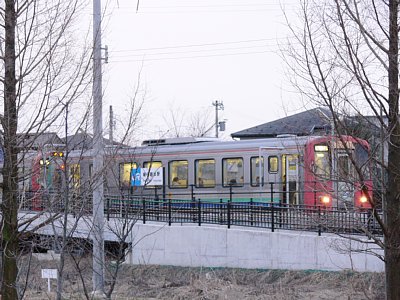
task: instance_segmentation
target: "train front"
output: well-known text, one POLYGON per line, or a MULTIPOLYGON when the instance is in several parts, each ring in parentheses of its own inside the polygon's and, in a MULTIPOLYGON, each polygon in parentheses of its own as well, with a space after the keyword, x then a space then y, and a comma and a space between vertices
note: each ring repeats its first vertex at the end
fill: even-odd
POLYGON ((31 208, 34 210, 42 210, 50 203, 45 203, 50 193, 56 193, 60 194, 63 189, 64 180, 62 180, 65 171, 64 154, 62 151, 49 151, 45 153, 39 152, 32 165, 31 188, 33 194, 32 199, 31 208))
POLYGON ((306 205, 316 205, 341 209, 367 209, 374 206, 373 189, 370 166, 369 144, 364 140, 358 139, 348 136, 326 136, 313 139, 306 144, 305 167, 305 190, 304 201, 306 205))

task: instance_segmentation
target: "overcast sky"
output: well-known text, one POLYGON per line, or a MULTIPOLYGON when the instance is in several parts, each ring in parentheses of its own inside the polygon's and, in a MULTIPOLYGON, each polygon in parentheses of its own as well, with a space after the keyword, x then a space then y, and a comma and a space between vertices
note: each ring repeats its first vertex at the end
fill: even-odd
POLYGON ((140 0, 138 12, 136 12, 137 0, 102 0, 102 8, 106 10, 103 25, 103 45, 109 45, 109 63, 104 66, 103 86, 105 90, 104 105, 105 119, 108 113, 108 106, 112 103, 116 118, 124 118, 123 112, 138 80, 138 75, 141 69, 141 84, 146 93, 142 124, 138 131, 138 139, 157 138, 164 135, 170 129, 165 120, 170 116, 170 108, 188 116, 194 112, 213 112, 212 102, 216 100, 223 101, 225 109, 221 114, 221 119, 227 119, 226 132, 220 135, 227 139, 231 133, 270 121, 295 112, 302 106, 298 101, 298 95, 290 92, 291 88, 284 74, 284 64, 279 54, 279 44, 285 45, 288 32, 281 7, 292 17, 296 14, 296 0, 169 0, 140 0))

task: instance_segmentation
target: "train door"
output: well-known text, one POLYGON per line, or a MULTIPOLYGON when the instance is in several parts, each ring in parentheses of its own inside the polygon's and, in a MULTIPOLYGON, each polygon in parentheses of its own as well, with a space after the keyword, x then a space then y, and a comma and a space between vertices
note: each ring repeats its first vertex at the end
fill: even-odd
POLYGON ((299 159, 298 155, 290 154, 282 155, 282 204, 297 205, 299 204, 299 159))
POLYGON ((347 153, 344 149, 335 149, 334 154, 334 173, 336 177, 334 181, 334 189, 337 195, 336 199, 337 203, 336 204, 337 208, 351 208, 353 205, 354 189, 353 184, 351 184, 354 174, 353 170, 354 170, 348 151, 347 153))
POLYGON ((275 203, 281 203, 282 200, 279 191, 283 190, 282 189, 281 178, 280 170, 279 157, 278 155, 271 155, 267 157, 267 164, 266 169, 267 175, 267 179, 265 184, 269 186, 265 188, 270 192, 270 201, 274 202, 275 203))
POLYGON ((80 165, 78 164, 70 164, 69 169, 69 184, 70 192, 73 196, 74 197, 78 197, 80 192, 81 176, 81 172, 80 165))
POLYGON ((264 157, 260 151, 258 156, 254 156, 250 158, 250 177, 246 177, 251 179, 250 180, 250 186, 254 188, 253 190, 257 190, 258 191, 258 195, 257 196, 259 201, 272 201, 267 195, 265 191, 265 174, 264 161, 264 157))

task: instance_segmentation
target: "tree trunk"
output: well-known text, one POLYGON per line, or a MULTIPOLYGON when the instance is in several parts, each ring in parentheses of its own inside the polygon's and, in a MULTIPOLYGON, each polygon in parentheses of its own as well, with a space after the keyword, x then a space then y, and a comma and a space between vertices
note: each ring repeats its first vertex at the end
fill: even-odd
POLYGON ((2 243, 3 251, 2 256, 3 262, 2 266, 3 278, 1 289, 2 293, 2 299, 18 299, 16 280, 18 272, 17 265, 18 243, 18 226, 17 215, 18 211, 17 194, 18 190, 17 165, 17 138, 16 140, 17 126, 16 91, 15 40, 16 19, 15 4, 13 0, 5 0, 5 49, 4 64, 5 68, 4 81, 4 118, 3 122, 4 136, 4 150, 5 156, 3 172, 3 202, 2 209, 3 213, 2 226, 2 243))
POLYGON ((388 186, 386 198, 386 222, 388 230, 388 234, 385 238, 385 261, 386 283, 386 295, 387 299, 400 299, 400 227, 400 182, 399 178, 400 174, 400 135, 399 112, 399 103, 398 76, 399 74, 398 65, 398 5, 397 0, 389 0, 389 32, 390 36, 389 41, 389 69, 388 73, 389 89, 389 129, 390 135, 388 163, 388 186))

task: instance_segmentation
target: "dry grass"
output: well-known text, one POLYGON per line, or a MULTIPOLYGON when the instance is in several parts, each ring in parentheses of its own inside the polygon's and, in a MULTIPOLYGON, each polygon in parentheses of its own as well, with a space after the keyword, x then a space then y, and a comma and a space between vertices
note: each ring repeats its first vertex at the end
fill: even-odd
MULTIPOLYGON (((116 289, 113 295, 113 299, 202 299, 232 299, 236 300, 245 299, 362 299, 384 299, 384 278, 382 273, 356 273, 347 271, 337 272, 305 271, 263 270, 228 269, 166 267, 156 266, 133 266, 123 265, 119 274, 116 289)), ((45 262, 33 261, 31 274, 33 274, 28 281, 28 288, 25 299, 54 299, 54 293, 47 293, 47 281, 40 278, 40 268, 48 268, 55 267, 55 262, 45 262)), ((82 285, 78 277, 77 272, 69 261, 65 271, 65 299, 84 299, 82 285)), ((84 268, 83 275, 89 288, 91 288, 91 278, 90 259, 84 258, 81 263, 84 268)), ((55 279, 52 283, 53 292, 55 289, 55 279)))

